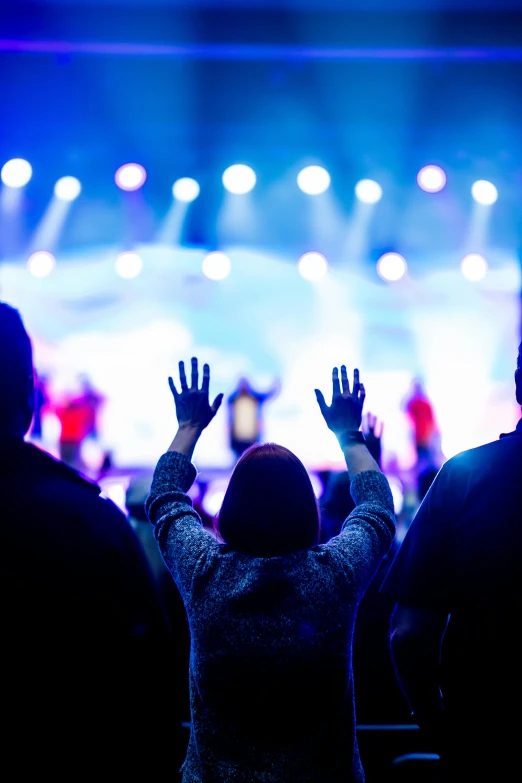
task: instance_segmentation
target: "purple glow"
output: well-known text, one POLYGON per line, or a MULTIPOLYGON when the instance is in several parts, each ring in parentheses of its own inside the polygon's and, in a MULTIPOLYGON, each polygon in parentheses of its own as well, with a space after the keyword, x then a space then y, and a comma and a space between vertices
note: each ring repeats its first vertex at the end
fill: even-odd
POLYGON ((0 39, 0 52, 19 53, 80 54, 177 58, 184 59, 282 61, 313 60, 406 60, 509 61, 522 61, 522 47, 436 48, 319 48, 273 45, 236 44, 164 45, 117 42, 86 42, 0 39))

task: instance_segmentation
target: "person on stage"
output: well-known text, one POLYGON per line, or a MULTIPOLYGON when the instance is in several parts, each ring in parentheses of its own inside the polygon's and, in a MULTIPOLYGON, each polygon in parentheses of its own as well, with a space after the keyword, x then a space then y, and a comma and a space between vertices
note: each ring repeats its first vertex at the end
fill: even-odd
POLYGON ((264 404, 269 400, 277 396, 280 390, 280 384, 277 380, 267 392, 260 392, 254 389, 246 377, 241 377, 235 390, 228 398, 230 446, 237 460, 250 446, 261 441, 263 427, 262 412, 264 404))
POLYGON ((435 416, 433 406, 428 397, 423 384, 421 380, 417 378, 413 380, 411 391, 405 403, 405 411, 413 427, 413 434, 418 464, 433 457, 433 451, 435 444, 435 440, 438 430, 435 416))

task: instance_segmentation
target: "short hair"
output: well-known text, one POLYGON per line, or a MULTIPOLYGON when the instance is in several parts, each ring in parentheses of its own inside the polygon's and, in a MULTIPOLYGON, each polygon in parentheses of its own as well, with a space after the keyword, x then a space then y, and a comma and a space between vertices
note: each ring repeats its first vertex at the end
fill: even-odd
POLYGON ((26 331, 20 314, 16 309, 4 302, 0 302, 0 425, 8 423, 15 411, 23 411, 27 416, 32 415, 34 405, 30 396, 34 381, 34 376, 31 340, 26 331))
POLYGON ((288 449, 273 443, 253 445, 242 454, 233 471, 215 526, 220 538, 233 549, 257 557, 275 557, 310 548, 319 542, 320 532, 320 518, 317 502, 309 476, 302 462, 288 449))

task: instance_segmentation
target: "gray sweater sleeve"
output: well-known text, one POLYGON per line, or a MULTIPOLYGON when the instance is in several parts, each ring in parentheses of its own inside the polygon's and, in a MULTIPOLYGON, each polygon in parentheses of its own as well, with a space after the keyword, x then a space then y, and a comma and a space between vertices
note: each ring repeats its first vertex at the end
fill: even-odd
POLYGON ((388 551, 395 535, 395 519, 393 499, 387 479, 382 473, 375 471, 364 471, 356 476, 351 483, 351 495, 357 505, 343 524, 340 534, 331 539, 325 546, 348 579, 351 589, 360 595, 364 592, 374 575, 381 561, 388 551))
POLYGON ((211 534, 206 531, 197 512, 193 509, 190 497, 186 494, 196 477, 196 470, 188 458, 176 452, 168 452, 160 457, 155 470, 150 492, 145 503, 145 508, 148 518, 154 529, 154 534, 163 558, 183 597, 189 595, 194 573, 212 554, 217 552, 219 546, 211 534))

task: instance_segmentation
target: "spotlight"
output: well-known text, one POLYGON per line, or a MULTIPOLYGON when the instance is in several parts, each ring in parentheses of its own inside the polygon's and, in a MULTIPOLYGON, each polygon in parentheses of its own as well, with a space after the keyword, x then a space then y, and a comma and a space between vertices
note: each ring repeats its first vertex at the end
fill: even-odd
POLYGON ((210 279, 216 281, 224 279, 230 274, 231 268, 231 261, 225 253, 215 251, 208 254, 205 258, 202 265, 202 270, 205 276, 210 279))
POLYGON ((53 254, 47 251, 37 251, 30 256, 27 263, 27 268, 32 275, 38 278, 43 278, 49 275, 55 267, 56 262, 53 254))
POLYGON ((433 193, 441 191, 446 184, 447 178, 443 169, 435 165, 426 165, 417 173, 417 183, 422 190, 429 193, 433 193))
POLYGON ((407 265, 403 256, 395 252, 389 252, 382 255, 377 262, 377 272, 382 279, 389 282, 395 282, 401 279, 406 274, 407 265))
POLYGON ((498 192, 495 186, 491 182, 484 180, 479 180, 474 183, 471 190, 474 200, 483 205, 491 205, 496 202, 498 196, 498 192))
POLYGON ((200 187, 197 181, 191 178, 186 177, 177 180, 174 184, 172 190, 173 196, 176 200, 187 203, 194 201, 198 196, 200 192, 200 187))
POLYGON ((135 163, 128 163, 120 167, 116 172, 115 177, 115 181, 118 187, 125 191, 135 191, 142 187, 147 177, 147 173, 142 165, 135 163))
POLYGON ((328 266, 326 258, 321 254, 317 252, 307 252, 301 256, 298 262, 298 268, 302 277, 310 282, 316 282, 324 278, 328 270, 328 266))
POLYGON ((131 279, 138 276, 142 269, 143 263, 141 257, 135 251, 127 251, 118 255, 115 266, 117 274, 124 279, 131 279))
POLYGON ((331 179, 329 174, 324 168, 314 165, 305 168, 300 171, 297 177, 297 182, 300 189, 305 193, 309 195, 317 195, 326 191, 330 185, 331 179))
POLYGON ((57 199, 69 202, 75 200, 81 192, 81 183, 77 178, 70 176, 66 176, 59 179, 56 183, 54 189, 54 194, 57 199))
POLYGON ((486 260, 481 254, 471 253, 464 257, 461 262, 461 271, 464 277, 470 281, 476 282, 484 278, 488 269, 488 265, 486 260))
POLYGON ((248 193, 253 189, 256 183, 256 174, 249 166, 241 164, 235 164, 226 169, 222 177, 222 181, 225 189, 234 194, 241 195, 248 193))
POLYGON ((355 191, 356 196, 359 201, 368 204, 375 204, 381 200, 383 192, 381 186, 373 180, 369 179, 363 179, 356 184, 355 191))
POLYGON ((30 180, 32 176, 32 168, 29 162, 20 158, 15 158, 5 163, 0 174, 3 184, 12 188, 20 188, 25 186, 30 180))

